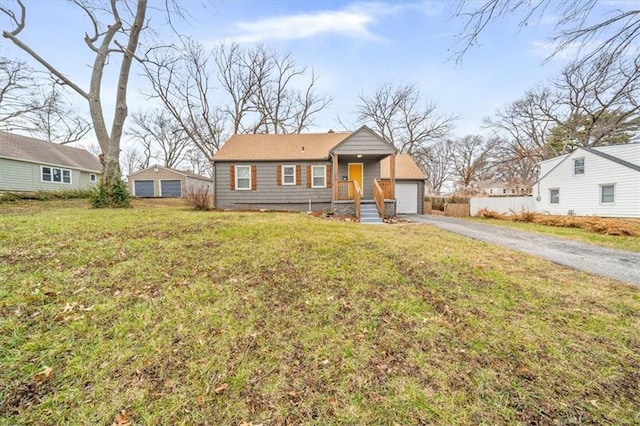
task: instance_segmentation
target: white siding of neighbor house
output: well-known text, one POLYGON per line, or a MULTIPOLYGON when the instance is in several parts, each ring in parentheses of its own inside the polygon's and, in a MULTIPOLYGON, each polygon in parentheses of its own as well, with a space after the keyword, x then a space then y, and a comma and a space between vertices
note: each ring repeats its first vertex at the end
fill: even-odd
MULTIPOLYGON (((41 181, 41 164, 30 163, 26 162, 2 158, 0 158, 0 190, 9 191, 31 191, 50 190, 55 191, 75 189, 88 189, 94 185, 90 180, 90 173, 62 166, 45 166, 71 170, 71 183, 45 182, 41 181)), ((100 175, 97 175, 98 180, 100 175)))
POLYGON ((339 155, 386 155, 395 153, 394 148, 366 129, 363 129, 353 134, 345 141, 338 146, 333 152, 339 155))
POLYGON ((581 149, 577 149, 547 174, 541 174, 541 181, 533 187, 533 196, 541 198, 536 200, 535 207, 536 211, 559 215, 567 215, 571 210, 576 216, 595 215, 607 217, 640 217, 640 172, 581 149), (601 186, 615 184, 615 202, 611 204, 604 204, 600 202, 601 186), (573 175, 573 159, 584 158, 585 173, 581 175, 573 175), (550 189, 559 189, 559 204, 550 204, 550 189))

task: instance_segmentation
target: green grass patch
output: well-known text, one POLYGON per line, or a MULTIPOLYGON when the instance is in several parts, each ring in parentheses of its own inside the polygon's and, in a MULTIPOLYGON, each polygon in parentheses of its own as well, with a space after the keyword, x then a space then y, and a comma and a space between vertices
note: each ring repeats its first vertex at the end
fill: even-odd
POLYGON ((196 212, 183 205, 161 206, 134 201, 135 209, 90 209, 87 202, 71 201, 0 206, 0 424, 110 424, 119 419, 139 424, 590 424, 634 424, 640 420, 640 292, 638 288, 567 269, 540 259, 464 238, 428 226, 412 224, 374 227, 309 217, 305 214, 196 212))
MULTIPOLYGON (((608 235, 584 229, 572 227, 564 227, 552 226, 527 222, 515 222, 506 220, 479 218, 467 218, 465 219, 511 228, 535 232, 594 244, 617 249, 640 252, 640 237, 635 236, 613 235, 608 235)), ((635 225, 637 221, 631 220, 627 220, 635 225)))

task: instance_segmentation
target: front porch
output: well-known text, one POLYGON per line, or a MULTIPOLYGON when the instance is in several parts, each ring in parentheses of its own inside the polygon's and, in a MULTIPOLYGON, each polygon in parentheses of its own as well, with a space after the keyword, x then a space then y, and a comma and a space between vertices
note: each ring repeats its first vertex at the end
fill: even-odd
POLYGON ((396 216, 395 181, 395 154, 381 156, 379 155, 366 157, 362 155, 358 156, 340 156, 335 153, 333 157, 334 183, 333 187, 332 210, 334 214, 346 216, 355 216, 361 220, 363 206, 374 205, 378 214, 382 219, 396 216), (380 175, 380 161, 387 157, 390 161, 390 179, 381 180, 380 175))

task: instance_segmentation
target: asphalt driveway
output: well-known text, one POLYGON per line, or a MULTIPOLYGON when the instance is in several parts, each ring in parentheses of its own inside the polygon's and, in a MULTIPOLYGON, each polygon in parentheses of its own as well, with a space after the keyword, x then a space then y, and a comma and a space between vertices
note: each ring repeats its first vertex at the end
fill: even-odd
POLYGON ((473 222, 450 217, 423 215, 404 215, 403 217, 415 222, 428 224, 481 241, 497 244, 522 252, 542 257, 558 264, 625 282, 640 285, 640 253, 618 250, 581 242, 498 226, 473 222))

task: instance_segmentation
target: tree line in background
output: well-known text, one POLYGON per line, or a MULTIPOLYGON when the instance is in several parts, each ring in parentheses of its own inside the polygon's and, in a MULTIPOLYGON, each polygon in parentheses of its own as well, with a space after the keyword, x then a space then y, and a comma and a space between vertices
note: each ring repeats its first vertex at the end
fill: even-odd
MULTIPOLYGON (((86 44, 95 54, 89 87, 86 91, 18 39, 26 24, 26 7, 18 0, 16 9, 0 7, 16 28, 2 33, 49 71, 41 76, 19 61, 0 59, 0 129, 22 130, 52 142, 68 143, 84 137, 92 127, 97 137, 108 186, 121 176, 120 162, 128 173, 156 162, 205 174, 210 173, 210 159, 232 133, 300 133, 312 126, 314 118, 332 102, 330 97, 316 92, 318 76, 290 56, 261 45, 245 47, 231 41, 208 50, 192 39, 180 37, 180 44, 165 46, 139 38, 147 24, 147 0, 126 2, 126 8, 111 0, 100 7, 82 0, 72 2, 89 18, 94 30, 85 36, 86 44), (150 84, 145 95, 157 108, 133 112, 125 129, 127 83, 132 64, 139 63, 150 84), (109 57, 116 54, 121 56, 112 129, 106 126, 101 97, 102 79, 109 57), (70 88, 88 101, 91 122, 84 120, 70 105, 59 89, 70 88), (120 154, 122 135, 136 143, 120 154), (145 44, 144 54, 136 54, 139 44, 145 44)), ((457 116, 441 113, 436 103, 428 100, 416 83, 382 83, 371 93, 361 93, 355 107, 358 124, 367 124, 402 151, 412 156, 428 176, 429 189, 438 194, 453 181, 461 191, 477 180, 492 179, 524 184, 535 179, 536 162, 570 152, 577 147, 636 142, 640 129, 640 57, 635 43, 640 35, 640 11, 622 11, 595 25, 585 24, 597 1, 573 0, 557 5, 559 35, 554 35, 557 53, 578 43, 595 48, 586 51, 555 78, 534 87, 484 120, 489 135, 453 136, 457 116), (602 33, 607 35, 599 45, 593 43, 602 33)), ((524 13, 523 24, 555 5, 550 0, 540 2, 489 0, 482 3, 461 1, 455 14, 468 20, 461 34, 462 48, 457 59, 474 46, 486 25, 509 14, 524 13)), ((168 22, 182 14, 177 2, 166 2, 163 11, 168 22)))

